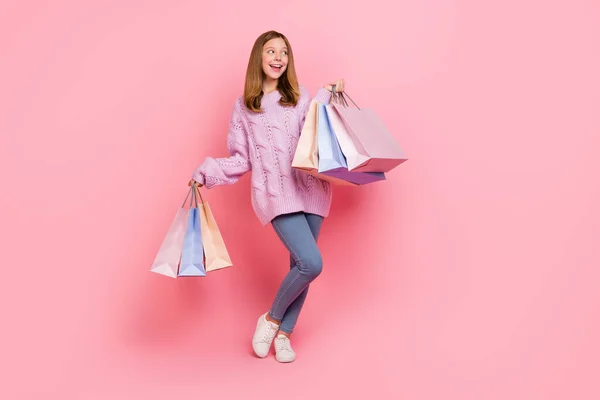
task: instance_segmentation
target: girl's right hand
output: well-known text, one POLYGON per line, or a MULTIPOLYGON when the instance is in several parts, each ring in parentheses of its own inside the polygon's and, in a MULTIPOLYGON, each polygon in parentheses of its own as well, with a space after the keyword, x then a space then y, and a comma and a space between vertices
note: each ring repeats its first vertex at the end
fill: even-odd
POLYGON ((193 179, 192 179, 188 182, 188 186, 192 186, 192 184, 196 184, 198 187, 202 187, 203 185, 197 182, 193 179))

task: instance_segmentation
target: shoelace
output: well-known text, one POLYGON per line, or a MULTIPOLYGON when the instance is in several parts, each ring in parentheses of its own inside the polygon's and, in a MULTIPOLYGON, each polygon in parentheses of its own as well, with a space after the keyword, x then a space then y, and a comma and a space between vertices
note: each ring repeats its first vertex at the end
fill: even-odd
POLYGON ((293 352, 291 348, 291 344, 289 339, 284 337, 285 338, 276 338, 275 342, 276 348, 276 350, 280 352, 284 351, 293 352))
POLYGON ((273 339, 274 336, 278 329, 271 324, 269 322, 267 326, 268 327, 265 331, 265 333, 262 339, 262 342, 269 344, 273 339))

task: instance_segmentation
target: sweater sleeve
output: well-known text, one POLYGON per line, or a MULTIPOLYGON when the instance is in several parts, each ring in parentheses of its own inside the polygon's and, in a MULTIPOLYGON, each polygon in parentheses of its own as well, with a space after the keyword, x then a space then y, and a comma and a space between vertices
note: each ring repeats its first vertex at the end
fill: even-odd
POLYGON ((310 96, 307 90, 305 94, 303 92, 298 104, 300 111, 300 123, 299 128, 301 132, 306 118, 311 101, 315 101, 320 103, 329 104, 331 97, 331 92, 324 88, 320 88, 317 92, 316 96, 311 100, 310 96))
POLYGON ((247 132, 243 119, 243 112, 239 99, 233 109, 231 115, 227 140, 227 145, 230 156, 225 158, 215 158, 207 157, 203 163, 194 171, 192 178, 196 181, 204 185, 209 189, 215 186, 232 184, 236 182, 246 173, 251 170, 251 165, 249 153, 249 148, 247 132))

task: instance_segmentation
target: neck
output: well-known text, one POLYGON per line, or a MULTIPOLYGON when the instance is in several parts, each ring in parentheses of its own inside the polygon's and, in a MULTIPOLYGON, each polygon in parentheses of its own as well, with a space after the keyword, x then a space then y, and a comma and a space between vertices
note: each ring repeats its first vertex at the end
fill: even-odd
POLYGON ((266 95, 267 94, 277 89, 278 84, 278 80, 274 80, 270 78, 267 78, 263 80, 263 91, 266 95))

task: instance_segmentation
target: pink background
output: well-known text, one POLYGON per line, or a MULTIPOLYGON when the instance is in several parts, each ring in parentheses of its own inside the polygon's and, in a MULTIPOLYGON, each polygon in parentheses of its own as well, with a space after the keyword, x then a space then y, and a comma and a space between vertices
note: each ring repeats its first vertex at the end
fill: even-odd
POLYGON ((0 150, 2 267, 0 352, 3 371, 0 399, 261 399, 273 396, 289 399, 339 399, 354 395, 385 399, 597 399, 600 349, 599 149, 600 143, 600 3, 590 0, 485 2, 472 0, 267 2, 75 1, 3 2, 0 8, 0 150), (320 241, 326 268, 312 289, 293 340, 299 359, 289 366, 253 357, 249 343, 257 316, 265 311, 287 269, 287 257, 271 228, 263 229, 250 208, 248 175, 237 184, 206 193, 236 266, 201 279, 173 279, 150 273, 149 267, 186 189, 191 172, 207 155, 225 155, 228 117, 235 97, 241 93, 248 55, 254 39, 269 28, 283 31, 293 43, 300 79, 313 93, 324 83, 343 76, 352 99, 377 111, 411 159, 388 175, 388 181, 363 188, 339 188, 320 241))

